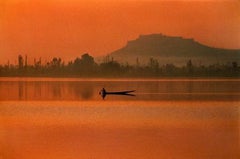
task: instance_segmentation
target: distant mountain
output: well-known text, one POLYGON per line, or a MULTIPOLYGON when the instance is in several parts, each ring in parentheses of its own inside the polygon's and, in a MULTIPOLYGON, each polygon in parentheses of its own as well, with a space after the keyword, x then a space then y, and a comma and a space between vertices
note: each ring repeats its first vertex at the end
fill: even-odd
POLYGON ((187 61, 191 59, 196 64, 206 64, 221 63, 225 63, 235 61, 240 62, 240 50, 235 50, 215 48, 203 45, 197 42, 192 39, 187 39, 180 37, 175 37, 167 36, 160 34, 152 34, 150 35, 141 35, 135 40, 129 41, 126 46, 115 51, 109 54, 109 56, 114 58, 114 59, 123 63, 127 62, 131 64, 136 64, 137 59, 141 63, 146 64, 151 57, 158 59, 160 65, 163 64, 169 63, 177 65, 184 65, 187 61))

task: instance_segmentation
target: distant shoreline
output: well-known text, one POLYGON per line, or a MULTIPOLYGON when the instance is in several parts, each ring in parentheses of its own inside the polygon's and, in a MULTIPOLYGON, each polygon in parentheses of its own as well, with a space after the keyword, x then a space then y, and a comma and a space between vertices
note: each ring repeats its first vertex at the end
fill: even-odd
POLYGON ((74 61, 70 61, 68 64, 64 63, 61 58, 54 58, 46 64, 43 65, 40 58, 37 62, 36 60, 34 65, 27 65, 27 57, 23 60, 23 56, 19 55, 18 60, 18 65, 0 65, 0 77, 64 77, 71 78, 69 77, 78 78, 232 78, 240 77, 240 68, 238 62, 234 61, 222 64, 218 63, 214 63, 210 65, 202 65, 196 64, 190 59, 182 66, 177 66, 171 63, 167 64, 162 64, 155 58, 150 57, 147 65, 143 65, 137 60, 135 65, 131 65, 127 63, 123 64, 107 56, 103 62, 99 64, 95 62, 93 57, 86 53, 81 56, 81 58, 77 57, 74 61))
POLYGON ((240 76, 197 76, 193 77, 187 76, 180 76, 174 77, 170 76, 156 77, 109 77, 93 77, 75 76, 0 76, 0 81, 3 79, 9 79, 7 78, 16 79, 37 79, 41 78, 46 79, 69 79, 79 81, 99 81, 104 80, 104 81, 108 80, 119 81, 125 80, 127 81, 131 80, 138 81, 145 80, 156 81, 161 80, 159 81, 170 80, 210 80, 238 80, 236 81, 240 80, 240 76))

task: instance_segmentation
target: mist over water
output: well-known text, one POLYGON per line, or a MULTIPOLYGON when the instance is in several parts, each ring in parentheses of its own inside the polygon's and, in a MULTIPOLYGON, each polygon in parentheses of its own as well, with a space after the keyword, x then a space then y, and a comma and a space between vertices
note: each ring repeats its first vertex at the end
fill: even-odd
POLYGON ((93 158, 99 159, 108 158, 112 159, 129 158, 155 159, 162 158, 185 158, 189 159, 196 158, 238 158, 239 142, 240 79, 234 79, 121 79, 91 79, 57 78, 0 78, 0 157, 5 159, 56 158, 64 159, 71 158, 93 158), (108 95, 104 101, 98 93, 103 87, 108 91, 136 90, 135 96, 120 96, 108 95))

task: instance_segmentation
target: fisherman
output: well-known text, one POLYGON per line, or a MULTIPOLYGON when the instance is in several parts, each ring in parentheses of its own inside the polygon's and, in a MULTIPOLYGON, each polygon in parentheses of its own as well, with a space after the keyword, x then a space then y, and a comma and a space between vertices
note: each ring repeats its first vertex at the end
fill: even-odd
POLYGON ((99 95, 101 95, 103 99, 104 99, 106 95, 106 91, 103 87, 102 89, 99 93, 99 95))

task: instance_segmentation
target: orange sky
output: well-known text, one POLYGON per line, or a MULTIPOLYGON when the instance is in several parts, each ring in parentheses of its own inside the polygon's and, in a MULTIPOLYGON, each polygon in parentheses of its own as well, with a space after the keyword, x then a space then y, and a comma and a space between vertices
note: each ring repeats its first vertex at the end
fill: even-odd
POLYGON ((206 45, 223 48, 240 48, 240 0, 199 0, 197 1, 183 0, 168 1, 160 0, 66 0, 0 0, 0 64, 6 64, 8 60, 14 64, 17 60, 18 54, 27 54, 30 60, 34 58, 42 57, 43 62, 55 56, 60 57, 67 61, 75 58, 88 51, 93 56, 103 55, 115 50, 125 45, 128 40, 135 39, 141 34, 161 33, 174 36, 181 36, 194 39, 206 45))

